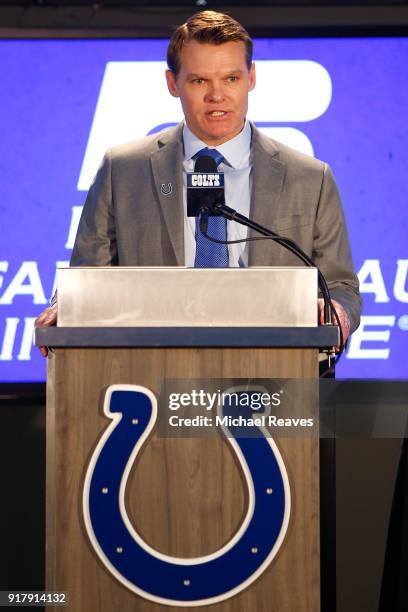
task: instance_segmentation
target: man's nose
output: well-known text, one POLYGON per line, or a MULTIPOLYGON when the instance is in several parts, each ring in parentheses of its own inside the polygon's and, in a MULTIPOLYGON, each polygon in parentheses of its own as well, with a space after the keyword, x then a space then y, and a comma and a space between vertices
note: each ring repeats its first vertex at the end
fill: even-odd
POLYGON ((219 102, 223 100, 225 96, 223 88, 222 83, 212 82, 210 86, 207 91, 207 96, 206 94, 207 101, 214 102, 219 102))

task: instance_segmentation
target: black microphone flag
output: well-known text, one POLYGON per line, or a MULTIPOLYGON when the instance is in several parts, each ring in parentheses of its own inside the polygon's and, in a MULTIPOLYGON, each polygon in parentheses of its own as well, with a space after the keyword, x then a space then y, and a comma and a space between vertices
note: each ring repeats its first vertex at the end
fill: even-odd
POLYGON ((196 159, 193 173, 187 173, 187 216, 192 217, 196 217, 201 210, 205 209, 210 216, 215 214, 213 211, 213 207, 220 204, 224 204, 225 200, 224 189, 224 173, 218 171, 216 163, 212 157, 203 155, 196 159))

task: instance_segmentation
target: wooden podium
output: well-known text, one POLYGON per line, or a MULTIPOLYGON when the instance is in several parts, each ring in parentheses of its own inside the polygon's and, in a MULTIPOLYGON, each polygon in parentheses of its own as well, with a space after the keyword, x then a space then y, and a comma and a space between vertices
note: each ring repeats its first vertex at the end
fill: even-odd
MULTIPOLYGON (((121 512, 128 517, 129 544, 114 540, 112 523, 94 526, 94 532, 106 534, 106 545, 92 542, 84 491, 99 498, 88 506, 97 509, 113 493, 110 483, 94 484, 90 478, 97 448, 103 447, 110 422, 106 415, 107 390, 113 385, 145 387, 153 399, 161 394, 164 381, 276 379, 315 380, 318 375, 318 348, 338 343, 338 329, 317 327, 315 270, 296 268, 229 270, 75 268, 58 271, 59 327, 36 329, 35 344, 53 347, 48 360, 47 387, 47 543, 46 560, 47 590, 67 591, 73 612, 139 612, 186 609, 237 612, 320 612, 319 459, 319 441, 317 436, 288 436, 275 439, 288 481, 286 524, 272 559, 256 572, 249 569, 270 538, 274 515, 261 525, 261 537, 248 548, 248 559, 228 567, 228 556, 238 549, 252 512, 247 507, 254 503, 251 478, 244 474, 236 449, 224 436, 162 437, 153 428, 129 467, 121 512), (152 593, 144 595, 123 578, 125 557, 137 540, 158 570, 145 577, 150 565, 130 560, 128 570, 140 584, 152 584, 152 593), (197 586, 191 576, 197 569, 189 558, 202 567, 200 590, 200 598, 187 595, 197 586), (225 551, 216 561, 225 569, 206 575, 206 560, 217 557, 217 551, 225 551), (118 561, 104 562, 101 547, 112 545, 118 561), (161 593, 175 591, 175 598, 166 599, 161 593), (226 584, 224 595, 214 583, 226 584), (187 593, 183 600, 178 599, 179 592, 187 593)), ((126 441, 119 442, 118 451, 104 468, 107 472, 124 451, 126 441)), ((255 517, 260 505, 255 476, 255 517)), ((276 490, 267 486, 263 492, 273 500, 276 490)), ((257 438, 251 448, 256 449, 265 443, 257 438)), ((138 428, 141 419, 132 417, 132 424, 138 428)), ((268 480, 268 473, 259 473, 259 478, 268 480)))

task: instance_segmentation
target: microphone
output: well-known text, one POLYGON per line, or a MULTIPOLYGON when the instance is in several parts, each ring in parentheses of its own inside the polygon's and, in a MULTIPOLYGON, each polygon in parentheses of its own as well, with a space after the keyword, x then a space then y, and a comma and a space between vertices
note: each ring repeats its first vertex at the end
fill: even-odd
POLYGON ((343 344, 343 336, 339 319, 332 303, 330 294, 325 277, 309 256, 299 247, 295 241, 280 235, 248 218, 229 207, 225 205, 224 188, 224 173, 218 172, 215 160, 209 156, 201 156, 195 161, 194 173, 187 173, 187 215, 196 217, 200 212, 200 230, 208 239, 218 242, 207 235, 208 221, 208 216, 222 216, 228 220, 237 222, 255 231, 265 237, 273 240, 296 256, 308 267, 316 267, 318 274, 318 283, 324 299, 324 318, 325 324, 333 324, 332 317, 333 310, 340 330, 340 343, 343 344))
POLYGON ((217 214, 215 207, 224 204, 225 200, 224 185, 224 173, 218 171, 215 160, 210 156, 203 155, 195 159, 194 173, 187 173, 187 216, 192 217, 196 217, 201 212, 207 211, 207 215, 213 216, 217 214))

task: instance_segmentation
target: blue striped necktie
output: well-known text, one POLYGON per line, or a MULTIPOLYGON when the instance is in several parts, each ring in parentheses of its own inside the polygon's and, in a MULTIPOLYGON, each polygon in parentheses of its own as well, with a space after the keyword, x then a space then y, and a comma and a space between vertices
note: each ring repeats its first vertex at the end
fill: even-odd
MULTIPOLYGON (((196 246, 195 267, 200 268, 206 268, 229 267, 229 262, 228 245, 215 243, 207 239, 200 230, 200 219, 201 213, 196 218, 196 228, 195 232, 196 240, 196 246)), ((208 223, 207 234, 213 238, 219 240, 227 240, 227 221, 224 217, 218 216, 208 216, 208 223)), ((216 161, 217 168, 225 157, 215 149, 204 148, 197 153, 194 157, 196 159, 202 156, 210 156, 216 161)))

